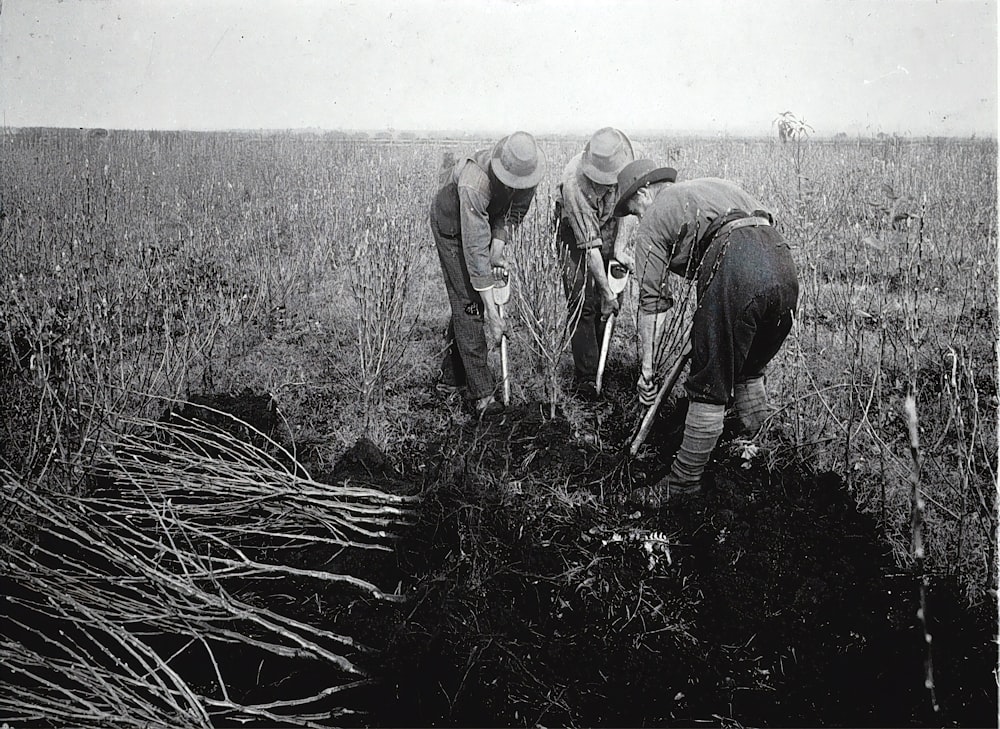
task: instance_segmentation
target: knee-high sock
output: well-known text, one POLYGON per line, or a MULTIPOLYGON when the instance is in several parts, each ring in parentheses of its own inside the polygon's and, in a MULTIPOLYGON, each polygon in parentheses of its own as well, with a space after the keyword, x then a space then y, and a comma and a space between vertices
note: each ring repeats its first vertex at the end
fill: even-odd
POLYGON ((698 483, 722 432, 725 410, 725 406, 691 401, 686 418, 684 435, 681 446, 671 467, 670 480, 678 483, 698 483))
POLYGON ((762 425, 765 419, 770 413, 763 376, 734 385, 734 403, 744 427, 749 433, 756 433, 762 425))

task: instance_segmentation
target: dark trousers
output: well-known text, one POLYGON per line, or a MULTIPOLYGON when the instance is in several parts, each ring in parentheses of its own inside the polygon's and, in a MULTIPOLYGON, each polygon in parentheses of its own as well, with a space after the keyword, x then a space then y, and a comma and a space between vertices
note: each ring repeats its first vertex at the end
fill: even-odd
POLYGON ((735 384, 763 375, 766 366, 778 352, 791 328, 798 297, 798 282, 795 264, 787 243, 772 226, 742 228, 720 236, 710 244, 698 272, 698 306, 693 318, 691 335, 692 349, 690 374, 685 386, 690 400, 724 405, 729 402, 735 384))
MULTIPOLYGON (((563 278, 564 288, 571 313, 575 311, 581 294, 584 298, 571 343, 575 369, 575 376, 578 381, 594 382, 596 378, 601 348, 607 322, 601 319, 601 295, 588 268, 587 259, 588 251, 579 249, 576 245, 571 230, 563 223, 560 232, 561 238, 568 248, 565 261, 563 278)), ((611 257, 602 251, 603 264, 606 268, 611 257)))
POLYGON ((471 397, 478 399, 494 394, 496 384, 494 376, 488 364, 488 346, 485 338, 481 297, 472 287, 460 239, 442 237, 432 214, 430 224, 438 253, 451 311, 451 315, 446 336, 446 348, 442 363, 442 378, 444 382, 458 386, 467 386, 471 397))

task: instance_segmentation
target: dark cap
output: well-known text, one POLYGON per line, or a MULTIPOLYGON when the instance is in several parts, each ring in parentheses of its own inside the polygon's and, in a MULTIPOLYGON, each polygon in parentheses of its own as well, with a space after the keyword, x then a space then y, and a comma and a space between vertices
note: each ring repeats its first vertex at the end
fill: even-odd
POLYGON ((653 159, 638 159, 625 166, 619 173, 617 182, 619 193, 614 212, 615 216, 620 217, 627 215, 624 207, 628 200, 642 187, 648 184, 664 181, 676 182, 677 171, 669 167, 659 167, 653 159))

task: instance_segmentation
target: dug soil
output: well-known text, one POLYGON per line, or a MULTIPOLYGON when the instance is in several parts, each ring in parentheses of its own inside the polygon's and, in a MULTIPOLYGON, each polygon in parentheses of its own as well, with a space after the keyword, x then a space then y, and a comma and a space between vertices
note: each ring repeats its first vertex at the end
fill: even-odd
POLYGON ((656 423, 640 461, 621 458, 636 419, 612 401, 592 408, 593 431, 573 432, 563 418, 547 419, 544 405, 520 406, 489 422, 461 421, 442 442, 422 444, 393 470, 375 449, 354 450, 330 476, 336 480, 350 478, 424 496, 419 523, 407 532, 395 555, 372 567, 411 596, 403 610, 358 601, 338 621, 381 650, 376 687, 355 698, 367 724, 382 726, 997 726, 996 607, 990 600, 971 607, 948 576, 929 576, 925 585, 931 664, 918 614, 922 582, 895 564, 875 519, 859 510, 841 478, 800 464, 769 468, 720 444, 702 496, 655 511, 605 505, 617 494, 655 478, 679 446, 685 409, 683 400, 656 423))

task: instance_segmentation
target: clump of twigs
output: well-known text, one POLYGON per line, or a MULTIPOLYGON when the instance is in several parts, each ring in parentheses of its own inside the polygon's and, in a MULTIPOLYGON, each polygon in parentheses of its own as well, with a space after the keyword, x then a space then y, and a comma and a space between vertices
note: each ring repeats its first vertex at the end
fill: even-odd
POLYGON ((18 689, 0 701, 0 718, 7 721, 45 721, 57 724, 91 723, 101 716, 126 716, 142 725, 208 726, 221 719, 313 726, 350 711, 339 703, 339 693, 372 680, 363 661, 372 651, 355 639, 303 617, 297 594, 315 600, 318 614, 348 593, 379 601, 401 601, 363 577, 336 568, 343 553, 361 550, 390 550, 397 530, 408 523, 412 499, 353 484, 319 484, 287 452, 258 432, 268 448, 248 443, 198 421, 176 417, 166 422, 122 415, 117 421, 126 428, 112 448, 95 444, 102 461, 98 474, 104 486, 82 496, 52 495, 7 471, 0 471, 5 516, 33 514, 33 519, 9 518, 4 526, 9 535, 0 546, 9 613, 17 616, 12 630, 0 638, 0 659, 12 672, 18 689), (259 685, 261 672, 309 675, 297 695, 292 688, 272 697, 259 685), (257 667, 257 679, 246 680, 247 662, 257 667))
POLYGON ((350 287, 356 310, 354 320, 357 351, 356 368, 343 373, 344 380, 357 394, 357 409, 364 421, 363 433, 377 442, 382 441, 380 428, 385 425, 384 399, 386 391, 406 374, 404 362, 409 340, 408 335, 414 324, 420 307, 419 289, 412 278, 420 249, 412 243, 419 235, 412 220, 392 218, 388 210, 379 209, 371 221, 373 226, 355 230, 357 246, 350 274, 350 287))
POLYGON ((549 417, 554 418, 563 390, 560 375, 562 360, 572 340, 583 305, 582 292, 568 302, 562 282, 569 252, 543 212, 549 209, 547 201, 535 200, 532 214, 515 234, 516 264, 514 286, 517 316, 524 333, 525 346, 536 372, 542 376, 544 397, 549 406, 549 417))

